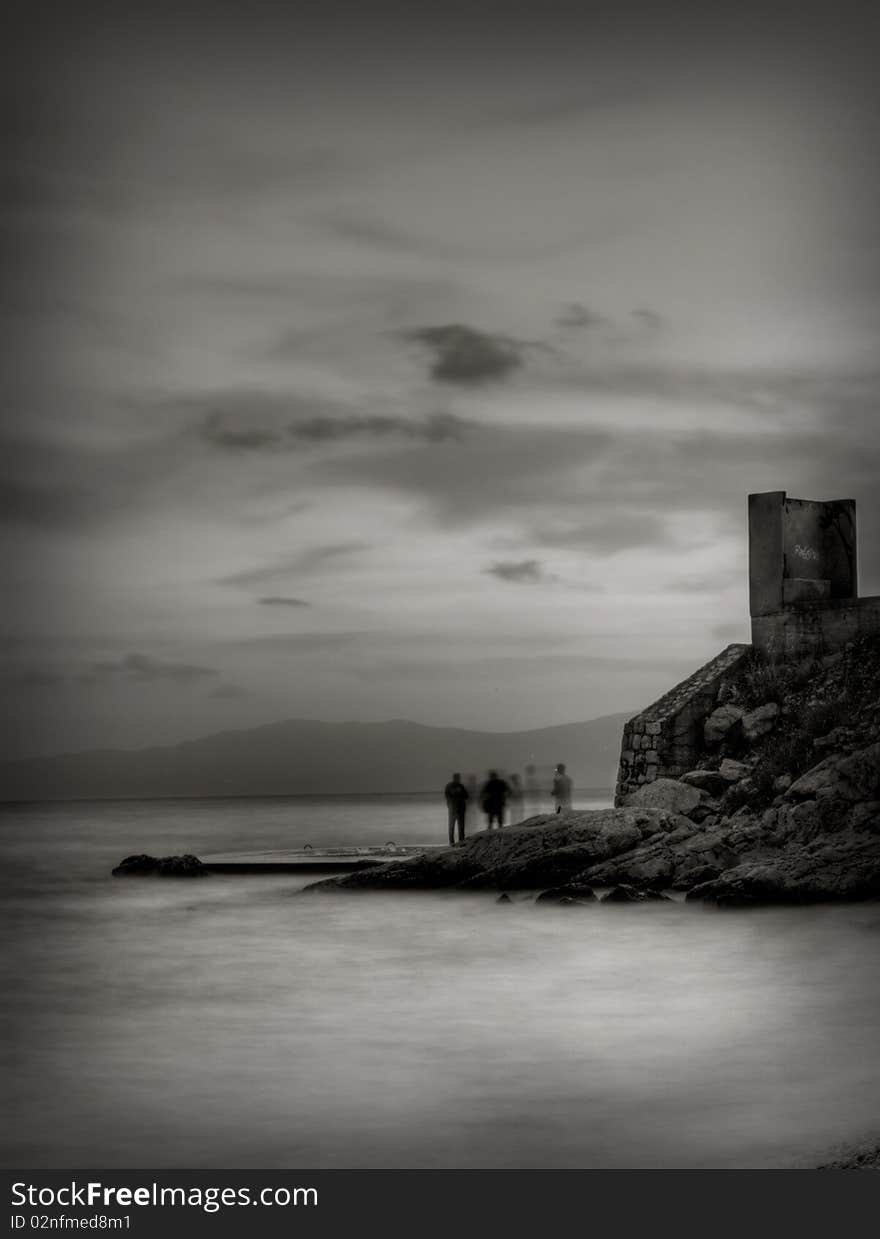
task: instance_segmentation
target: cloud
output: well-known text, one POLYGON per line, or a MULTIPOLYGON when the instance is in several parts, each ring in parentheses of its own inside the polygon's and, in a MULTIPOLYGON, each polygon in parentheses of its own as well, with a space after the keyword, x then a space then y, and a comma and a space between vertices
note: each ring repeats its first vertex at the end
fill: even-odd
POLYGON ((555 320, 557 327, 587 329, 608 325, 608 318, 592 310, 580 303, 574 302, 566 305, 555 320))
POLYGON ((260 392, 233 391, 217 396, 191 397, 180 403, 186 408, 211 406, 198 430, 200 437, 213 445, 229 451, 254 452, 342 442, 347 440, 397 438, 436 443, 463 438, 466 424, 452 413, 438 412, 417 418, 379 413, 358 413, 318 397, 312 398, 300 393, 270 394, 260 392))
POLYGON ((304 654, 310 655, 326 650, 330 651, 352 646, 359 646, 373 635, 368 632, 355 630, 334 632, 316 631, 291 634, 272 634, 264 636, 246 637, 230 640, 227 645, 231 648, 248 651, 266 651, 293 656, 304 654))
POLYGON ((659 313, 653 310, 644 308, 632 310, 632 317, 638 321, 641 325, 653 331, 660 330, 664 324, 664 319, 659 313))
MULTIPOLYGON (((668 529, 661 509, 630 513, 616 504, 612 510, 599 510, 591 521, 561 522, 539 526, 531 532, 532 540, 543 546, 587 551, 596 555, 611 555, 624 550, 642 547, 662 547, 676 545, 678 540, 668 529)), ((602 506, 608 509, 613 501, 613 496, 606 496, 602 506)))
POLYGON ((91 663, 83 678, 92 682, 152 683, 165 681, 180 684, 189 684, 203 681, 218 675, 217 669, 189 663, 165 661, 147 655, 132 652, 115 661, 97 661, 91 663))
POLYGON ((465 385, 478 385, 507 378, 514 371, 522 366, 525 352, 537 345, 506 336, 486 333, 462 324, 455 323, 410 330, 402 333, 403 337, 425 346, 434 357, 429 372, 435 382, 465 385))
POLYGON ((27 668, 7 678, 7 683, 12 686, 27 688, 51 688, 56 687, 66 682, 67 676, 62 672, 54 670, 35 668, 27 668))
POLYGON ((669 581, 668 588, 671 592, 681 593, 706 594, 718 594, 732 583, 729 575, 719 575, 709 576, 709 575, 679 578, 669 581))
POLYGON ((251 451, 262 448, 275 447, 283 436, 279 428, 252 420, 247 417, 233 416, 218 410, 208 415, 201 429, 201 434, 208 441, 225 449, 251 451))
POLYGON ((78 517, 90 510, 88 496, 77 488, 64 485, 45 485, 0 478, 0 521, 11 524, 51 528, 65 525, 73 518, 78 517))
POLYGON ((492 575, 503 581, 509 582, 533 584, 543 583, 546 579, 539 561, 532 559, 520 561, 503 561, 497 562, 484 570, 486 574, 492 575))
POLYGON ((263 565, 242 570, 216 579, 215 584, 250 588, 281 580, 293 574, 306 574, 320 570, 334 561, 345 561, 348 557, 368 551, 372 546, 368 543, 354 541, 319 545, 263 565))
POLYGON ((462 438, 464 423, 452 413, 437 413, 416 421, 399 417, 379 415, 337 418, 317 417, 287 427, 287 435, 292 439, 309 442, 331 442, 356 437, 374 437, 399 436, 405 438, 421 439, 430 442, 442 442, 449 439, 457 440, 462 438))
POLYGON ((266 606, 277 606, 299 608, 306 608, 312 605, 305 600, 296 597, 274 596, 267 596, 258 599, 259 604, 266 606))
POLYGON ((393 253, 408 254, 447 258, 455 253, 455 247, 441 243, 431 237, 417 237, 403 230, 390 226, 382 220, 365 216, 358 217, 341 211, 336 211, 329 215, 324 211, 318 219, 323 229, 344 240, 393 253))
POLYGON ((249 695, 245 689, 237 684, 222 684, 213 689, 208 695, 211 699, 238 700, 249 695))

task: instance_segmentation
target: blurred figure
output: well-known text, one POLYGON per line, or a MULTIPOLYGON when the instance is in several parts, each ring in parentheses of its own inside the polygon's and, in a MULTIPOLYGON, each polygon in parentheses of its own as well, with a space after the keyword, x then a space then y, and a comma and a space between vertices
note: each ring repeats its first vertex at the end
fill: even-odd
POLYGON ((460 773, 454 772, 451 781, 443 788, 448 811, 448 834, 450 847, 455 845, 455 828, 458 827, 458 841, 460 845, 465 839, 465 823, 467 803, 469 796, 468 792, 461 780, 460 773))
POLYGON ((566 768, 564 762, 556 765, 552 788, 552 794, 556 813, 565 812, 571 809, 572 797, 572 781, 566 773, 566 768))
POLYGON ((524 802, 522 785, 518 774, 512 772, 509 777, 509 790, 510 824, 514 824, 523 820, 523 806, 524 802))
POLYGON ((496 771, 491 770, 487 781, 481 790, 481 805, 487 817, 487 829, 491 830, 496 821, 499 828, 504 825, 504 815, 506 803, 510 793, 510 789, 507 783, 499 777, 496 771))
POLYGON ((542 811, 542 790, 539 776, 534 765, 530 764, 525 767, 525 813, 528 818, 539 815, 542 811))

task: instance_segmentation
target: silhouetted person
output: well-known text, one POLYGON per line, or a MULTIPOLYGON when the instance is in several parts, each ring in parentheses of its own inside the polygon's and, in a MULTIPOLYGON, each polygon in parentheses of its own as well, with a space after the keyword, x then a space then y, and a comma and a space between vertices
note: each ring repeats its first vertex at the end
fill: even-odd
POLYGON ((523 816, 523 791, 519 776, 515 773, 511 773, 509 777, 509 785, 510 823, 513 824, 522 820, 523 816))
POLYGON ((510 791, 508 784, 498 776, 497 771, 491 770, 488 779, 481 790, 481 805, 487 817, 487 828, 492 829, 495 821, 500 828, 504 825, 504 817, 505 807, 510 791))
POLYGON ((556 767, 552 787, 552 794, 556 813, 565 812, 571 808, 572 798, 572 781, 566 773, 565 763, 559 763, 556 767))
POLYGON ((463 843, 465 839, 465 823, 467 803, 469 796, 467 790, 461 781, 461 776, 457 772, 452 775, 451 781, 445 786, 444 794, 448 810, 448 824, 449 846, 455 846, 455 828, 458 827, 458 842, 463 843))

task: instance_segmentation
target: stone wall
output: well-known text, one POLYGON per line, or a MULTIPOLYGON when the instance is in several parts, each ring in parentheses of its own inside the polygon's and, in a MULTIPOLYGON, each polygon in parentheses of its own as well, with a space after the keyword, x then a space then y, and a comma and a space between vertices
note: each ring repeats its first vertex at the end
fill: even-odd
POLYGON ((733 677, 749 654, 752 647, 742 644, 733 644, 628 722, 624 727, 618 780, 615 793, 615 805, 620 807, 638 787, 659 777, 676 778, 694 766, 703 749, 703 723, 717 705, 724 683, 733 677))
POLYGON ((818 658, 841 647, 857 637, 880 633, 880 595, 862 598, 803 601, 774 613, 752 617, 752 639, 755 650, 771 661, 800 661, 806 658, 818 658))

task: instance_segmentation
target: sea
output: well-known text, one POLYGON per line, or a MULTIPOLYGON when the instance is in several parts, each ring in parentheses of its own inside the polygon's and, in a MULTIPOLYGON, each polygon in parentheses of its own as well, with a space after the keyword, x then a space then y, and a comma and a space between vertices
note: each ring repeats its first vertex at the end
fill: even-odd
MULTIPOLYGON (((113 879, 110 869, 130 853, 209 855, 327 845, 444 842, 446 808, 434 797, 400 795, 11 804, 0 806, 2 847, 4 1120, 0 1158, 6 1168, 634 1168, 807 1166, 880 1133, 880 905, 724 911, 682 903, 573 907, 536 905, 528 894, 500 906, 492 893, 303 893, 300 875, 209 877, 201 880, 113 879)), ((586 793, 576 807, 603 807, 605 797, 586 793)))

